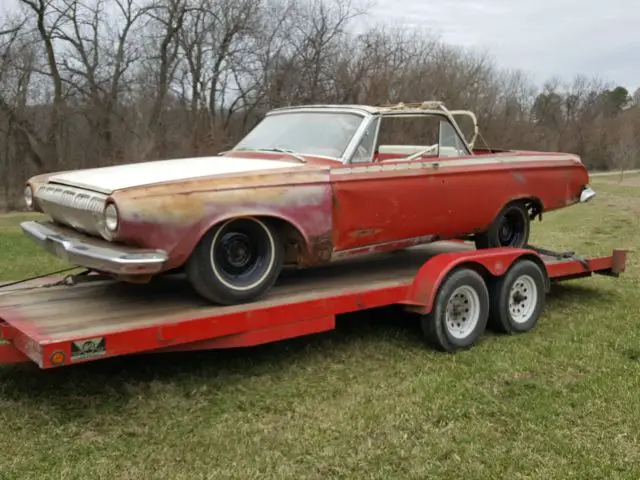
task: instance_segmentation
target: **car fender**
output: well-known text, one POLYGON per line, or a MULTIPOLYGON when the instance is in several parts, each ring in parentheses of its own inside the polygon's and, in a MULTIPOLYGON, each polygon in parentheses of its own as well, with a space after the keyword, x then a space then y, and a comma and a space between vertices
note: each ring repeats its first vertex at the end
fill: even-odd
POLYGON ((446 277, 454 270, 461 267, 468 267, 477 271, 487 280, 505 275, 516 260, 524 258, 532 260, 542 268, 546 279, 544 288, 548 291, 550 285, 545 265, 540 256, 531 250, 503 247, 483 250, 473 250, 438 254, 431 258, 418 270, 408 291, 406 300, 401 303, 422 314, 428 314, 432 309, 434 300, 440 286, 446 277))
POLYGON ((279 220, 288 223, 296 229, 302 238, 306 251, 310 248, 311 242, 308 234, 297 221, 287 215, 270 208, 251 208, 227 211, 223 214, 218 215, 204 219, 189 230, 183 238, 174 248, 171 254, 176 264, 181 264, 186 260, 205 234, 213 227, 231 219, 245 217, 267 217, 279 220))

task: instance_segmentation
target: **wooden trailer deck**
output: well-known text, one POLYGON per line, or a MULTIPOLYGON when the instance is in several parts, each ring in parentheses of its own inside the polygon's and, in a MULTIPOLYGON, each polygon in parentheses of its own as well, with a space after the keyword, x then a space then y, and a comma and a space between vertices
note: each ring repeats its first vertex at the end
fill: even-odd
MULTIPOLYGON (((498 263, 512 255, 512 251, 500 252, 476 251, 471 245, 460 242, 439 242, 392 253, 379 253, 341 261, 328 266, 302 270, 284 270, 276 285, 264 299, 248 304, 229 306, 212 306, 195 294, 186 280, 180 275, 160 278, 147 285, 127 284, 105 281, 68 286, 0 291, 0 344, 14 348, 44 368, 55 366, 58 359, 62 364, 101 357, 170 349, 223 348, 252 345, 285 338, 329 330, 335 327, 335 315, 397 303, 405 303, 417 274, 427 261, 438 255, 442 267, 459 255, 480 257, 493 255, 498 263)), ((541 254, 550 278, 562 279, 586 276, 596 273, 617 275, 617 271, 624 267, 625 254, 614 252, 614 256, 583 260, 541 254)), ((14 358, 16 353, 5 349, 0 358, 14 358)), ((427 278, 420 281, 429 283, 436 280, 427 278)))

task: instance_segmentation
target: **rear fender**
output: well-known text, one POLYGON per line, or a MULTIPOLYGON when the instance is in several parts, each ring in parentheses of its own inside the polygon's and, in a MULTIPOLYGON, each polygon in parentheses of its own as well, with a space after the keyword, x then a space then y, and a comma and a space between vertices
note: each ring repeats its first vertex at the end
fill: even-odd
POLYGON ((530 250, 504 247, 482 250, 475 250, 460 252, 454 252, 438 254, 427 261, 416 274, 408 292, 407 299, 401 303, 420 314, 428 314, 432 310, 435 297, 441 284, 453 270, 464 267, 473 269, 482 275, 487 282, 506 274, 515 261, 525 258, 533 261, 541 267, 545 275, 545 290, 549 290, 550 284, 545 264, 539 255, 530 250))
POLYGON ((534 210, 534 215, 532 219, 542 214, 545 210, 545 205, 542 200, 538 197, 534 195, 524 194, 520 194, 509 198, 509 200, 496 211, 494 215, 495 219, 501 211, 506 207, 515 203, 519 203, 532 204, 534 205, 533 212, 534 210))

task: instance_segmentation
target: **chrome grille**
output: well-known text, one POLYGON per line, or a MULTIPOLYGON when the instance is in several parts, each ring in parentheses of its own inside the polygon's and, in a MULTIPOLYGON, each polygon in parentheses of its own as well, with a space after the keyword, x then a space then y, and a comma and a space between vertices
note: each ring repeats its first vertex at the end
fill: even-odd
POLYGON ((105 204, 106 196, 99 194, 76 188, 47 184, 39 187, 35 193, 35 196, 38 200, 77 210, 92 211, 96 213, 102 213, 105 204))
POLYGON ((52 184, 46 184, 38 187, 34 195, 42 210, 56 221, 89 234, 100 236, 103 226, 103 212, 107 198, 105 195, 74 187, 52 184))

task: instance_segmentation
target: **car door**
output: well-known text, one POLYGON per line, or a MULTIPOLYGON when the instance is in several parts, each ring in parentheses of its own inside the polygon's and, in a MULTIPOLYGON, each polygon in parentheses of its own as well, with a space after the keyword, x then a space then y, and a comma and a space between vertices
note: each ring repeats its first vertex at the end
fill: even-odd
MULTIPOLYGON (((415 137, 402 137, 406 140, 400 142, 402 131, 386 136, 376 136, 377 124, 372 124, 362 141, 363 151, 369 153, 354 157, 352 163, 331 169, 331 178, 333 193, 333 240, 335 250, 340 251, 387 244, 390 248, 395 244, 428 242, 445 224, 449 214, 440 201, 449 187, 447 181, 438 174, 438 148, 430 156, 407 160, 407 154, 418 151, 422 148, 439 143, 440 127, 437 121, 430 133, 418 131, 417 139, 422 146, 416 144, 415 137)), ((417 120, 424 119, 427 114, 410 117, 417 120)), ((438 122, 443 117, 434 116, 438 122)))

